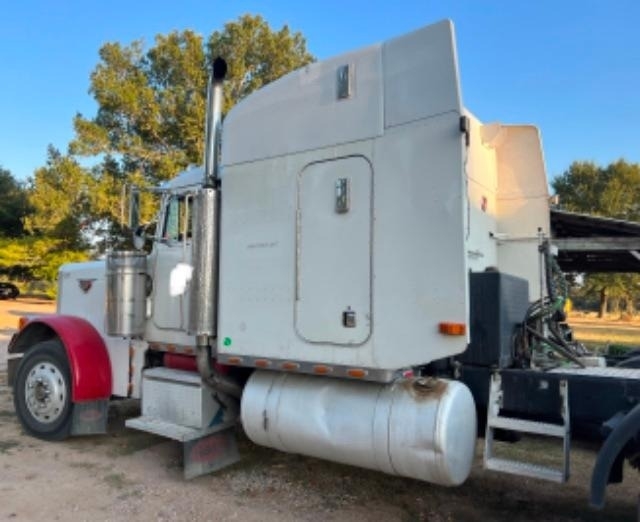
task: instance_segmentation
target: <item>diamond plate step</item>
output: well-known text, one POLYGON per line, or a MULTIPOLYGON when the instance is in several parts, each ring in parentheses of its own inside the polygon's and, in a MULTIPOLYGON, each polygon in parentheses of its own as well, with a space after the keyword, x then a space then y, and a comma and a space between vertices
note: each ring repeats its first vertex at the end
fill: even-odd
POLYGON ((518 461, 493 457, 485 461, 485 468, 491 470, 500 472, 541 479, 559 483, 565 482, 563 471, 545 466, 518 461))
POLYGON ((500 416, 489 420, 488 423, 492 428, 496 428, 526 433, 543 435, 555 437, 564 438, 567 430, 566 431, 566 426, 540 422, 500 416))
POLYGON ((223 430, 235 424, 235 422, 222 423, 203 430, 179 425, 160 419, 148 416, 141 416, 136 418, 125 420, 125 427, 132 428, 162 436, 182 442, 185 442, 203 437, 203 436, 223 430))

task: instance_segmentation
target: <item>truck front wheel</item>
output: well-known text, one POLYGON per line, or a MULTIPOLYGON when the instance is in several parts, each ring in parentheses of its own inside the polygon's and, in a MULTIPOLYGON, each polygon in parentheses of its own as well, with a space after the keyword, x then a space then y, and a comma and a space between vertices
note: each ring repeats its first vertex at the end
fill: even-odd
POLYGON ((14 403, 17 415, 22 425, 29 434, 45 440, 61 440, 67 438, 70 434, 73 404, 71 400, 71 378, 68 360, 64 348, 58 340, 47 340, 35 344, 23 357, 18 367, 14 384, 14 403))

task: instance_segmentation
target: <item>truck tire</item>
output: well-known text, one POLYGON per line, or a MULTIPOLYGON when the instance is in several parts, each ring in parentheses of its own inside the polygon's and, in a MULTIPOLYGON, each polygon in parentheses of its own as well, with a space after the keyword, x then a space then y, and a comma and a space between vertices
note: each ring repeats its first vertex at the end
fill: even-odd
POLYGON ((605 494, 611 471, 617 459, 625 457, 623 451, 626 445, 640 434, 640 403, 637 403, 624 417, 607 437, 604 442, 597 456, 592 474, 590 488, 590 505, 597 509, 602 509, 605 504, 605 494))
POLYGON ((68 360, 64 348, 59 341, 54 339, 37 343, 25 353, 18 367, 14 384, 14 405, 19 420, 27 433, 43 440, 62 440, 70 436, 73 405, 71 398, 71 378, 68 360))

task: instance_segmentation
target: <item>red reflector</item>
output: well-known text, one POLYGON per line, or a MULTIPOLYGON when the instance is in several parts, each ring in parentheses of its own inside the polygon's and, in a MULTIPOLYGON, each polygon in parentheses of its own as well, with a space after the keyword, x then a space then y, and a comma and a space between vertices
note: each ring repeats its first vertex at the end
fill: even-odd
POLYGON ((446 335, 461 336, 466 334, 466 325, 463 323, 441 322, 438 326, 440 333, 446 335))

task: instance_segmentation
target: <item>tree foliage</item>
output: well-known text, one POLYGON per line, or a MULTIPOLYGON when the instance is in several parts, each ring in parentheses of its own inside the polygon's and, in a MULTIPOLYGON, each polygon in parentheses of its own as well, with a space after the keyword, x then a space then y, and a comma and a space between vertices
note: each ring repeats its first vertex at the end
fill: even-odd
POLYGON ((223 110, 228 110, 232 105, 252 91, 313 60, 300 33, 292 33, 286 25, 280 31, 273 31, 261 16, 244 15, 238 21, 227 23, 223 30, 214 32, 205 43, 200 35, 188 30, 157 36, 153 47, 146 52, 141 40, 124 47, 119 43, 107 43, 99 51, 100 61, 91 76, 90 91, 99 106, 95 117, 87 118, 79 114, 74 119, 76 137, 71 144, 71 153, 88 156, 107 155, 116 162, 123 181, 132 173, 140 173, 146 181, 153 184, 170 178, 189 164, 200 164, 204 149, 204 124, 208 67, 216 55, 224 56, 230 66, 223 110))
MULTIPOLYGON (((27 194, 35 212, 25 220, 27 231, 37 237, 50 239, 58 250, 78 251, 92 247, 102 249, 109 245, 112 237, 122 233, 124 187, 135 185, 143 189, 174 177, 188 165, 201 163, 203 156, 207 81, 211 63, 216 56, 223 56, 229 64, 223 110, 228 111, 231 106, 254 90, 313 60, 301 33, 292 31, 286 26, 274 31, 261 16, 244 15, 205 38, 188 29, 156 36, 153 46, 147 49, 141 40, 126 44, 115 42, 105 43, 99 50, 99 61, 91 74, 89 91, 97 103, 97 113, 91 116, 77 114, 73 120, 75 136, 66 155, 50 146, 46 164, 35 172, 27 194)), ((142 220, 151 220, 156 198, 143 192, 141 202, 142 220)))
POLYGON ((62 242, 67 248, 82 249, 88 246, 82 232, 87 229, 91 213, 91 195, 93 194, 95 182, 86 169, 82 168, 75 159, 67 155, 63 155, 51 145, 48 150, 47 164, 35 171, 29 192, 29 200, 34 212, 26 221, 26 229, 36 236, 44 236, 62 242))
POLYGON ((224 110, 229 108, 252 92, 284 75, 313 61, 314 57, 307 52, 305 38, 298 32, 292 33, 287 24, 278 31, 272 31, 268 24, 259 16, 243 15, 238 21, 225 24, 224 29, 213 33, 207 43, 208 58, 223 56, 230 67, 226 81, 224 110))
POLYGON ((22 236, 24 233, 24 220, 30 211, 25 187, 14 178, 9 170, 0 167, 0 193, 2 197, 0 200, 0 236, 13 238, 22 236))
POLYGON ((27 235, 19 238, 0 238, 0 279, 18 282, 42 282, 35 286, 36 292, 46 294, 51 297, 55 297, 57 274, 60 265, 70 262, 86 261, 89 257, 88 253, 83 250, 69 249, 63 241, 42 237, 31 236, 27 235))
MULTIPOLYGON (((626 220, 640 221, 640 165, 619 160, 605 167, 599 166, 591 162, 575 162, 561 175, 552 182, 553 189, 560 198, 561 206, 567 210, 626 220)), ((615 312, 622 302, 629 313, 635 311, 635 303, 640 285, 640 276, 633 274, 587 274, 581 294, 595 298, 600 302, 600 315, 602 316, 612 303, 615 312)))
POLYGON ((582 212, 608 217, 629 220, 640 221, 640 165, 629 163, 623 160, 619 160, 603 168, 591 162, 574 162, 562 175, 557 177, 552 183, 552 187, 559 196, 563 208, 571 211, 582 212))

